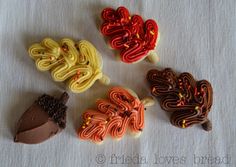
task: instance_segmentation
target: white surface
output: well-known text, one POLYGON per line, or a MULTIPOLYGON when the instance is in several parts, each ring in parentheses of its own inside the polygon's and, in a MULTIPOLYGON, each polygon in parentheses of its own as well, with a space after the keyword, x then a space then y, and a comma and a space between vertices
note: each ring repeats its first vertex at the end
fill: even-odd
POLYGON ((115 0, 117 1, 73 0, 0 0, 0 110, 0 167, 48 167, 127 166, 184 166, 188 167, 217 166, 229 166, 234 167, 236 163, 235 124, 236 78, 236 0, 147 0, 139 1, 115 0), (133 65, 116 62, 114 56, 114 52, 108 48, 97 27, 101 24, 99 17, 103 8, 109 6, 116 8, 120 5, 124 5, 129 8, 131 13, 141 14, 144 18, 152 18, 158 21, 161 38, 157 51, 161 60, 159 67, 171 67, 179 72, 189 71, 198 79, 207 79, 212 83, 214 90, 214 103, 209 117, 213 123, 213 131, 208 133, 197 126, 184 130, 173 127, 169 122, 168 116, 160 108, 158 103, 146 111, 145 120, 146 125, 142 135, 137 140, 128 135, 118 142, 108 139, 103 144, 99 146, 87 141, 81 141, 76 137, 74 125, 78 126, 81 114, 85 109, 94 105, 95 99, 105 95, 108 88, 97 83, 84 94, 70 94, 67 128, 59 135, 39 145, 32 145, 14 144, 13 139, 13 133, 15 129, 15 124, 27 107, 41 94, 45 92, 57 95, 65 89, 65 85, 56 83, 52 80, 49 73, 38 72, 32 60, 28 57, 27 49, 32 43, 41 41, 45 37, 50 37, 58 40, 64 37, 68 37, 76 40, 83 39, 91 41, 102 54, 104 62, 104 72, 111 77, 112 85, 121 85, 129 87, 135 91, 142 97, 149 95, 148 86, 145 81, 146 72, 155 66, 145 62, 133 65), (203 164, 194 164, 194 156, 223 157, 227 155, 231 157, 230 164, 221 163, 217 165, 215 161, 203 164), (106 156, 106 163, 99 165, 95 158, 101 154, 106 156), (136 154, 145 157, 148 162, 144 165, 142 160, 138 165, 135 159, 136 154), (115 159, 111 160, 112 154, 129 159, 122 164, 122 159, 117 159, 116 165, 115 159), (183 164, 176 164, 176 158, 184 158, 183 164), (154 164, 155 156, 161 161, 154 164), (133 159, 132 163, 129 158, 130 155, 133 159), (175 157, 174 162, 171 156, 175 157))

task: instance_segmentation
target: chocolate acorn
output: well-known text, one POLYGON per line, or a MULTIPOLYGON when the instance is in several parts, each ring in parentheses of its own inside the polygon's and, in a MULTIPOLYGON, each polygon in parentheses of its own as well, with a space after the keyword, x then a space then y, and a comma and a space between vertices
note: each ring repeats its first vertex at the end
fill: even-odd
POLYGON ((67 106, 65 105, 69 98, 69 95, 65 92, 64 92, 59 99, 53 97, 49 95, 45 94, 38 98, 23 114, 18 122, 17 127, 17 131, 14 140, 15 142, 19 142, 27 144, 35 144, 40 143, 50 138, 59 133, 65 128, 66 124, 66 114, 67 106))

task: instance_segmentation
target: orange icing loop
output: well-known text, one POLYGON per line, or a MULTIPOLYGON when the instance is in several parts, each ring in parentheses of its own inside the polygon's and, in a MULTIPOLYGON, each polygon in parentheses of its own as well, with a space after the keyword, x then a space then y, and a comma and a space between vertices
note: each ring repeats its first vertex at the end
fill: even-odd
POLYGON ((128 127, 132 132, 139 133, 144 127, 144 105, 138 98, 131 95, 128 91, 123 88, 119 87, 114 87, 109 91, 108 95, 108 99, 101 99, 97 101, 97 110, 87 110, 82 116, 84 124, 78 130, 78 136, 82 139, 88 139, 94 142, 100 142, 104 139, 107 134, 110 134, 114 138, 122 138, 125 133, 128 127))
POLYGON ((113 116, 117 115, 116 112, 113 112, 118 110, 116 105, 110 103, 110 101, 106 100, 98 100, 96 104, 97 104, 97 109, 101 112, 109 116, 113 116))

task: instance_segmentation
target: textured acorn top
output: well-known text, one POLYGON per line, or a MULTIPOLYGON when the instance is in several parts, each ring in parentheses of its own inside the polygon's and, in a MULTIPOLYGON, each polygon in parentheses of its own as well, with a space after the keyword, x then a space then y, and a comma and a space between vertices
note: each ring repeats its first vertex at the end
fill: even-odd
POLYGON ((58 124, 60 128, 64 129, 66 124, 66 114, 67 106, 65 104, 68 98, 68 96, 65 92, 61 97, 61 99, 57 99, 49 95, 45 94, 38 98, 37 102, 48 115, 52 118, 54 122, 58 124))

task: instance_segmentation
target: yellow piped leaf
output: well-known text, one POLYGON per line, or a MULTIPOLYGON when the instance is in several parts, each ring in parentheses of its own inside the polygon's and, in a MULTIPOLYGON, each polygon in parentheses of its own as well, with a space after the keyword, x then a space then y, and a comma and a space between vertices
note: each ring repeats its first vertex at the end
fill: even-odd
POLYGON ((85 40, 82 40, 78 42, 74 42, 73 40, 66 38, 62 39, 59 43, 49 38, 45 38, 41 43, 37 43, 32 45, 29 49, 29 54, 31 58, 35 60, 36 67, 41 71, 51 71, 51 76, 55 81, 60 82, 67 81, 68 86, 72 92, 79 93, 83 92, 90 88, 94 84, 96 80, 101 80, 102 83, 106 84, 110 84, 110 79, 102 73, 102 59, 99 53, 95 47, 89 42, 85 40))

